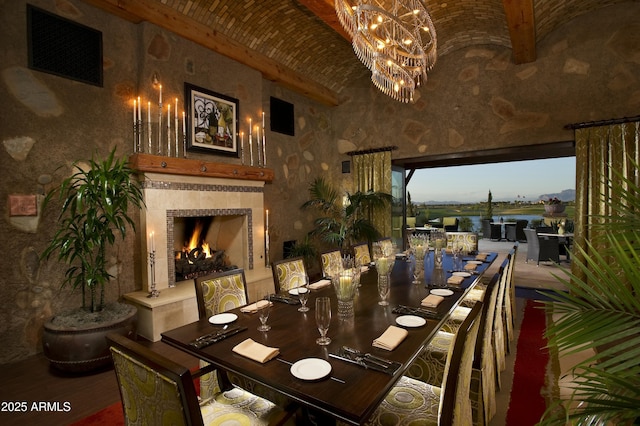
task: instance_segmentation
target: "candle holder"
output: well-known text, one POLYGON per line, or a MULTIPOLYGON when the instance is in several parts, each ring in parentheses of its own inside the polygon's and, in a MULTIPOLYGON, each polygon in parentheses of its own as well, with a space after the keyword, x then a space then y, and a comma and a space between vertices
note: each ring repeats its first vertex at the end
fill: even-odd
POLYGON ((142 124, 141 120, 137 119, 133 126, 133 152, 136 153, 141 151, 141 144, 140 146, 141 138, 141 128, 142 124))
POLYGON ((160 293, 156 288, 155 277, 155 250, 154 250, 149 253, 149 257, 151 272, 151 290, 147 296, 149 298, 155 298, 159 297, 160 293))
POLYGON ((270 266, 270 261, 269 250, 270 252, 269 234, 268 230, 265 230, 265 266, 268 267, 270 266))
POLYGON ((162 106, 163 104, 160 100, 158 103, 158 138, 157 155, 162 155, 162 106))

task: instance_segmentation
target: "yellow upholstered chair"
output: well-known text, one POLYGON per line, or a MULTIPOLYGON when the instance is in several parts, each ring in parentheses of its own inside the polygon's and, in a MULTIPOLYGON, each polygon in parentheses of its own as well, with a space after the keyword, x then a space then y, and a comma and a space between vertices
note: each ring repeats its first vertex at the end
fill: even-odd
POLYGON ((258 425, 282 424, 290 414, 268 401, 237 388, 215 394, 212 398, 199 402, 193 381, 193 377, 188 369, 123 336, 110 334, 108 338, 123 405, 125 424, 130 425, 192 425, 219 424, 226 422, 237 424, 258 425))
POLYGON ((514 271, 519 243, 515 242, 513 248, 510 252, 511 257, 511 261, 509 264, 509 269, 506 271, 507 275, 505 293, 503 303, 505 330, 505 337, 506 349, 509 354, 515 348, 511 348, 514 343, 515 314, 516 310, 515 301, 515 288, 514 271))
POLYGON ((354 245, 353 248, 354 256, 358 265, 365 266, 371 264, 371 257, 369 249, 368 243, 364 242, 354 245))
POLYGON ((458 229, 459 223, 459 219, 456 217, 443 217, 442 222, 443 228, 445 232, 456 232, 458 229))
POLYGON ((390 237, 386 237, 373 242, 373 254, 374 260, 381 256, 391 256, 395 254, 394 252, 393 243, 390 237))
POLYGON ((207 318, 213 315, 242 306, 248 303, 248 298, 246 282, 243 269, 235 269, 219 273, 196 278, 195 282, 196 298, 198 306, 199 318, 207 318))
POLYGON ((294 258, 286 259, 275 262, 272 265, 272 271, 276 293, 283 291, 287 291, 293 288, 298 287, 304 284, 307 274, 302 257, 296 257, 294 258))
POLYGON ((478 251, 478 237, 477 233, 469 232, 446 232, 447 246, 446 248, 450 253, 453 249, 454 245, 458 245, 458 247, 461 247, 463 252, 470 253, 478 251))
POLYGON ((480 323, 479 316, 482 306, 482 302, 478 302, 473 308, 459 329, 453 341, 452 349, 448 354, 442 386, 433 385, 405 376, 401 377, 397 384, 391 390, 366 424, 377 425, 405 424, 469 426, 472 422, 472 412, 469 395, 474 353, 480 323))
POLYGON ((330 278, 335 275, 340 273, 343 269, 342 258, 340 250, 334 249, 321 253, 320 258, 323 277, 330 278))

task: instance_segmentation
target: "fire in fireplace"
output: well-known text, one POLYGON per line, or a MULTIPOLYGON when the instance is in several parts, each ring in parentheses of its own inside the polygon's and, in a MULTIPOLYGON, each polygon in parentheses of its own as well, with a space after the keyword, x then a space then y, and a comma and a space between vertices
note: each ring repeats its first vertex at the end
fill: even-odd
POLYGON ((176 282, 235 268, 229 261, 224 249, 217 248, 209 236, 210 229, 215 217, 210 216, 206 217, 191 217, 175 218, 174 225, 174 243, 177 247, 175 251, 175 268, 176 282))

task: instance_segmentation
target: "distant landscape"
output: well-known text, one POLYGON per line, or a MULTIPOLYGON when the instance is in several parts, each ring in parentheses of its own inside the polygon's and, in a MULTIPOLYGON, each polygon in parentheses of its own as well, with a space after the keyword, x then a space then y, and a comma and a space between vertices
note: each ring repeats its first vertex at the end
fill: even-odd
MULTIPOLYGON (((560 192, 543 194, 534 199, 517 198, 514 200, 499 200, 493 199, 493 202, 504 202, 525 203, 532 203, 534 204, 543 202, 553 198, 557 198, 561 201, 566 203, 575 201, 575 189, 565 189, 560 192)), ((426 201, 419 201, 413 200, 414 204, 437 205, 444 205, 467 204, 469 202, 462 200, 456 200, 436 201, 432 200, 426 201)))

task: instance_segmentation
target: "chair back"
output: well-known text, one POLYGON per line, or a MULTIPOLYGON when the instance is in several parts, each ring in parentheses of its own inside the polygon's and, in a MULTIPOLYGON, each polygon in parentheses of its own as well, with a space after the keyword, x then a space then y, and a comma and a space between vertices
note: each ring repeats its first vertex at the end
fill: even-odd
POLYGON ((505 338, 506 330, 504 320, 504 305, 505 293, 507 288, 508 270, 511 260, 511 254, 508 254, 499 269, 500 278, 498 286, 498 290, 495 313, 494 324, 493 342, 495 352, 497 377, 499 386, 501 386, 500 379, 500 373, 506 369, 506 347, 505 338))
POLYGON ((469 253, 478 251, 478 237, 476 233, 472 232, 446 232, 447 244, 447 249, 450 250, 453 248, 454 244, 461 246, 463 251, 469 253))
POLYGON ((371 258, 368 243, 364 242, 353 246, 353 250, 356 261, 359 265, 367 265, 371 263, 371 258))
POLYGON ((196 298, 198 307, 199 318, 207 318, 213 315, 223 312, 245 305, 248 301, 248 295, 245 277, 243 268, 231 270, 200 277, 195 279, 196 298))
POLYGON ((491 237, 491 219, 481 219, 482 234, 483 238, 487 239, 491 237))
POLYGON ((508 353, 511 353, 513 349, 511 345, 515 336, 515 309, 516 311, 515 302, 515 287, 514 272, 519 244, 517 241, 509 252, 511 259, 507 273, 505 293, 503 303, 505 327, 506 331, 506 348, 508 353))
POLYGON ((109 334, 108 339, 123 405, 125 425, 146 424, 203 425, 203 421, 195 389, 190 372, 187 368, 172 361, 127 338, 116 334, 109 334))
POLYGON ((386 237, 378 240, 373 243, 373 256, 374 260, 382 256, 388 256, 393 254, 393 245, 392 241, 390 237, 386 237))
POLYGON ((342 258, 340 250, 334 249, 321 253, 320 258, 323 277, 329 278, 336 274, 340 273, 343 268, 342 262, 342 258))
POLYGON ((452 348, 448 355, 443 380, 438 423, 444 425, 464 426, 472 424, 472 413, 469 395, 474 353, 480 323, 479 319, 483 304, 481 301, 476 303, 456 333, 452 348))
POLYGON ((303 260, 303 257, 296 257, 294 258, 286 259, 275 262, 272 265, 272 272, 274 281, 275 291, 277 293, 282 291, 286 291, 304 284, 304 280, 307 274, 303 260))
POLYGON ((456 217, 444 217, 442 222, 444 231, 447 232, 454 232, 458 231, 459 221, 460 220, 456 217))

